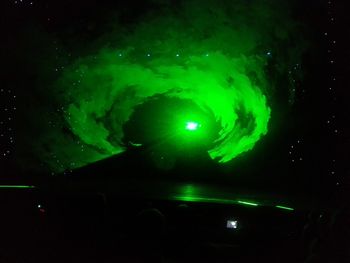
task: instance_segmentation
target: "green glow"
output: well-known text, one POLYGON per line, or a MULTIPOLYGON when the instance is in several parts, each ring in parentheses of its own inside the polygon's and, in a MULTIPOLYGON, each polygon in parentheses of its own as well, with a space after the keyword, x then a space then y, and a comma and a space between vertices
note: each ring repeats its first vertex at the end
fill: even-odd
POLYGON ((194 196, 189 196, 183 195, 185 196, 175 196, 171 198, 174 200, 188 202, 196 202, 211 203, 230 204, 228 205, 236 204, 240 204, 250 206, 258 206, 258 204, 256 203, 249 202, 237 200, 224 199, 220 198, 213 198, 194 196))
POLYGON ((174 196, 171 196, 170 199, 173 200, 188 202, 198 202, 211 203, 232 204, 237 204, 237 201, 229 199, 217 198, 213 198, 207 197, 208 195, 213 193, 208 192, 206 188, 199 187, 195 185, 190 184, 186 184, 184 185, 179 186, 181 187, 174 189, 179 193, 174 196))
POLYGON ((287 210, 293 211, 294 209, 293 208, 284 206, 277 205, 274 207, 282 209, 287 210))
POLYGON ((192 122, 187 122, 186 125, 185 129, 186 127, 186 129, 191 131, 196 130, 201 126, 196 122, 194 122, 190 121, 192 122))
POLYGON ((130 145, 134 147, 141 147, 142 145, 143 144, 130 142, 130 145))
MULTIPOLYGON (((219 129, 207 149, 211 158, 221 163, 226 163, 240 155, 253 149, 256 144, 268 132, 271 113, 271 98, 277 89, 289 89, 288 82, 276 88, 275 83, 281 83, 280 72, 286 72, 291 66, 298 62, 303 48, 296 45, 285 47, 280 43, 297 43, 291 36, 298 36, 297 27, 289 14, 289 8, 285 6, 285 1, 250 1, 248 5, 243 1, 190 0, 181 2, 176 10, 166 2, 150 14, 145 14, 125 28, 116 21, 112 21, 98 39, 82 42, 82 51, 76 50, 75 56, 66 56, 70 60, 56 73, 57 79, 50 88, 50 96, 54 97, 55 105, 62 105, 64 110, 49 112, 47 122, 55 123, 55 127, 48 127, 48 132, 38 140, 35 151, 53 170, 58 171, 65 169, 76 168, 125 151, 123 126, 130 121, 136 107, 144 104, 159 95, 169 98, 192 101, 203 113, 200 119, 190 111, 181 113, 181 104, 177 115, 187 119, 182 122, 173 122, 180 126, 183 133, 179 132, 190 145, 193 138, 204 138, 213 125, 205 123, 208 115, 212 116, 219 129), (267 68, 270 57, 274 58, 278 73, 269 75, 267 68), (203 126, 191 124, 184 129, 184 123, 190 120, 203 126), (197 131, 191 133, 185 131, 197 131)), ((177 129, 156 129, 150 136, 169 139, 177 129)), ((43 71, 54 70, 58 65, 55 57, 52 61, 52 68, 44 64, 43 71)), ((172 149, 166 146, 163 151, 168 154, 172 149)), ((145 123, 152 121, 154 117, 150 115, 145 123)), ((47 91, 47 83, 43 82, 43 90, 47 91)), ((146 142, 134 140, 140 145, 146 142)))
POLYGON ((0 185, 0 188, 11 188, 24 189, 28 189, 35 188, 35 186, 23 185, 0 185))
POLYGON ((202 197, 190 196, 175 196, 171 198, 174 200, 188 202, 198 202, 211 203, 230 204, 237 204, 237 201, 227 199, 215 198, 202 197))
POLYGON ((216 203, 232 205, 237 204, 254 206, 258 206, 258 204, 257 203, 249 202, 241 200, 233 199, 221 198, 217 198, 207 197, 211 195, 216 195, 220 193, 213 191, 212 193, 211 189, 208 189, 204 187, 199 187, 195 185, 190 184, 186 184, 174 189, 177 193, 169 198, 173 200, 188 202, 195 202, 212 203, 216 203))
POLYGON ((259 204, 250 202, 244 201, 238 201, 238 203, 251 206, 259 206, 257 205, 259 204))

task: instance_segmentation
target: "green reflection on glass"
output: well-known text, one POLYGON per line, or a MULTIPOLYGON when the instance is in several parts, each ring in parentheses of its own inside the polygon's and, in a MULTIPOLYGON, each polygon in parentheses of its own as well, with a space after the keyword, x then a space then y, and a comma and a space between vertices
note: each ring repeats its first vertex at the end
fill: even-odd
POLYGON ((274 207, 282 209, 287 210, 293 211, 294 209, 290 207, 283 206, 279 205, 277 205, 274 207))
POLYGON ((251 206, 258 206, 258 204, 256 203, 244 201, 239 200, 238 203, 251 206))
POLYGON ((24 189, 28 189, 35 188, 35 186, 23 185, 0 185, 0 188, 11 188, 24 189))

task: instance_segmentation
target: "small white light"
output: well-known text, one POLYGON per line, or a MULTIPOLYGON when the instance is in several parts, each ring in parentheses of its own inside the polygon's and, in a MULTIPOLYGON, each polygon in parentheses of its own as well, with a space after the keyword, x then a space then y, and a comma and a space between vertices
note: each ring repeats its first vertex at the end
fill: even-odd
POLYGON ((188 130, 192 131, 196 130, 201 126, 196 122, 194 122, 190 121, 192 122, 187 122, 185 128, 188 130))
POLYGON ((237 224, 238 226, 237 222, 238 224, 237 220, 227 220, 226 228, 227 227, 228 228, 237 229, 237 224))

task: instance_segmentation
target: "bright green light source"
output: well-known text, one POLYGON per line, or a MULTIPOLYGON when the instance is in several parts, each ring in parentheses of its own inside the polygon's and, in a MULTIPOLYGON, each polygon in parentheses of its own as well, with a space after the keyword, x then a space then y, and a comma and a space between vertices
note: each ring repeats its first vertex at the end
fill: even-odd
POLYGON ((242 201, 238 201, 238 203, 251 206, 259 206, 257 205, 259 204, 250 202, 242 201))
POLYGON ((277 205, 274 207, 282 209, 287 210, 293 211, 295 209, 288 207, 277 205))
POLYGON ((0 185, 0 188, 15 188, 20 189, 18 188, 24 189, 22 188, 27 189, 35 188, 35 186, 21 185, 0 185))
POLYGON ((196 122, 187 122, 186 125, 186 129, 192 131, 197 130, 199 128, 199 124, 196 122))

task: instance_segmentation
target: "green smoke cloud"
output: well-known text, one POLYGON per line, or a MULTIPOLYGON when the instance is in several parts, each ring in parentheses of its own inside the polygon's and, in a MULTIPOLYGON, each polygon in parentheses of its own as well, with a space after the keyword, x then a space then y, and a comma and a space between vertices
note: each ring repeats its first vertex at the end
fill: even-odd
MULTIPOLYGON (((166 97, 190 100, 205 112, 209 111, 220 125, 220 129, 208 152, 212 158, 224 163, 251 149, 267 133, 272 109, 269 104, 276 88, 267 73, 266 68, 272 57, 278 59, 276 71, 283 72, 295 61, 299 60, 301 52, 300 48, 290 47, 291 36, 297 32, 296 23, 290 18, 288 8, 275 1, 224 1, 201 1, 179 1, 175 7, 161 1, 156 10, 145 15, 134 24, 105 33, 96 43, 91 43, 90 54, 81 56, 64 69, 54 86, 54 96, 63 106, 62 118, 63 125, 70 135, 56 135, 61 137, 50 147, 60 161, 60 165, 47 159, 49 166, 55 171, 82 166, 124 151, 122 144, 123 135, 123 126, 130 118, 136 106, 143 104, 155 96, 162 95, 166 97), (286 44, 290 50, 286 51, 286 44)), ((45 144, 45 140, 52 140, 53 133, 38 143, 45 144)))

